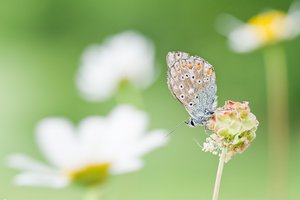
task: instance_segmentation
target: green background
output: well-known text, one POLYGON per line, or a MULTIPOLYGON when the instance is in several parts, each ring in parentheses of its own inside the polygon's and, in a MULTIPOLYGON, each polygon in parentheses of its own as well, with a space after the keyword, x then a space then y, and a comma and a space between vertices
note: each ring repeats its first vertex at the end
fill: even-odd
MULTIPOLYGON (((256 139, 250 148, 242 155, 237 156, 225 166, 219 199, 228 200, 260 200, 267 198, 268 186, 268 158, 265 77, 264 65, 261 51, 241 55, 233 53, 228 47, 226 39, 217 33, 214 26, 216 17, 224 12, 245 20, 266 8, 273 8, 287 11, 292 1, 272 0, 267 1, 257 0, 233 0, 227 1, 197 0, 191 1, 153 0, 149 1, 133 0, 118 0, 105 1, 87 0, 83 1, 47 0, 6 1, 2 0, 0 4, 0 162, 0 199, 15 200, 34 200, 43 199, 80 200, 84 195, 84 190, 75 186, 60 190, 41 188, 16 187, 12 183, 12 179, 16 172, 5 166, 5 160, 8 155, 17 152, 23 152, 46 162, 35 143, 34 127, 41 118, 52 116, 64 116, 69 118, 75 123, 90 115, 105 115, 118 104, 113 98, 101 103, 91 103, 80 97, 74 83, 74 78, 78 68, 81 54, 87 45, 102 42, 105 37, 127 30, 136 30, 153 40, 156 48, 157 67, 160 72, 159 79, 150 87, 142 92, 146 110, 151 118, 150 128, 164 128, 170 130, 188 117, 184 109, 172 96, 168 90, 166 82, 166 73, 165 54, 171 50, 180 50, 200 55, 206 59, 215 67, 218 87, 219 105, 223 105, 225 100, 231 99, 237 101, 248 100, 252 110, 260 121, 256 139)), ((200 142, 205 139, 203 128, 191 129, 183 125, 172 136, 167 146, 145 156, 145 167, 138 172, 113 177, 107 182, 105 199, 112 200, 179 200, 186 199, 191 200, 211 198, 218 160, 215 156, 201 151, 192 139, 197 138, 200 142)), ((300 143, 300 105, 299 56, 300 36, 298 38, 283 44, 286 51, 288 62, 290 134, 290 159, 288 177, 289 199, 300 199, 300 163, 299 159, 300 143)))

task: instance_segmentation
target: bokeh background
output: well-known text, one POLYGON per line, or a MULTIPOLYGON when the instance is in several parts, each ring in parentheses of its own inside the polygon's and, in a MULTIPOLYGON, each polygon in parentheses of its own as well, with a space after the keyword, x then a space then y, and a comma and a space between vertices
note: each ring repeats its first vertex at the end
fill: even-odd
MULTIPOLYGON (((238 101, 249 100, 252 111, 257 115, 260 122, 256 140, 244 154, 236 156, 225 167, 219 199, 228 200, 262 200, 267 198, 268 184, 268 155, 265 78, 261 51, 241 55, 233 53, 228 47, 226 38, 217 33, 214 26, 216 17, 223 13, 228 13, 245 20, 266 8, 273 8, 286 11, 293 1, 270 0, 266 1, 256 0, 230 0, 226 1, 194 0, 183 1, 161 0, 142 1, 138 0, 110 1, 90 0, 80 1, 30 0, 22 1, 12 0, 10 1, 1 1, 0 12, 0 138, 0 199, 15 200, 28 199, 32 200, 45 199, 78 200, 82 198, 84 191, 76 186, 60 190, 41 188, 29 188, 13 186, 12 179, 16 172, 4 165, 7 155, 17 152, 24 152, 46 162, 35 143, 34 130, 36 123, 42 118, 52 116, 64 116, 70 118, 75 124, 88 115, 105 115, 117 105, 114 99, 99 103, 92 103, 84 100, 79 94, 74 82, 75 77, 80 61, 81 54, 88 44, 100 43, 108 36, 127 30, 134 30, 143 34, 154 42, 156 49, 157 68, 160 74, 156 82, 142 93, 145 104, 145 110, 149 113, 151 120, 150 128, 164 128, 170 130, 188 117, 184 109, 172 96, 168 90, 166 82, 166 73, 165 54, 171 50, 180 50, 200 55, 206 59, 215 67, 218 87, 219 106, 229 99, 238 101)), ((183 125, 175 131, 166 147, 159 149, 145 157, 146 165, 142 170, 134 173, 112 177, 107 183, 107 200, 154 200, 211 199, 218 160, 215 156, 202 152, 194 142, 194 138, 202 142, 206 137, 202 128, 191 129, 183 125)), ((288 198, 296 200, 300 198, 300 160, 299 156, 300 148, 300 83, 299 79, 300 71, 300 38, 283 44, 287 54, 288 65, 290 136, 288 198)))

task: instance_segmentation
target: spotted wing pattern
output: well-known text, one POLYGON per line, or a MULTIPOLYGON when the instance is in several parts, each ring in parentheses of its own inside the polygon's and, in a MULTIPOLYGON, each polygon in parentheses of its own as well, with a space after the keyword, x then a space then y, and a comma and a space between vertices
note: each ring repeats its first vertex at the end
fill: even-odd
POLYGON ((191 116, 193 118, 201 122, 201 121, 205 116, 207 112, 213 112, 217 106, 216 85, 216 78, 214 68, 206 61, 204 59, 197 56, 191 56, 187 53, 181 52, 170 52, 167 54, 168 74, 168 86, 174 97, 181 103, 182 103, 187 111, 191 116))

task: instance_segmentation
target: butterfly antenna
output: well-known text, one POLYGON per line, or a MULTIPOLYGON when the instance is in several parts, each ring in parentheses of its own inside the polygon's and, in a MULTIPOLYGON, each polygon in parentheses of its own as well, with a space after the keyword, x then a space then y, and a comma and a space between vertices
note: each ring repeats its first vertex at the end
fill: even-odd
POLYGON ((208 128, 205 124, 204 127, 204 132, 207 136, 211 136, 210 135, 208 132, 209 129, 208 128))
POLYGON ((198 140, 194 138, 194 140, 196 144, 199 148, 203 149, 203 146, 200 144, 198 140))
POLYGON ((167 134, 166 133, 166 137, 168 137, 178 129, 176 128, 178 128, 186 122, 187 121, 183 121, 181 122, 177 125, 167 134))

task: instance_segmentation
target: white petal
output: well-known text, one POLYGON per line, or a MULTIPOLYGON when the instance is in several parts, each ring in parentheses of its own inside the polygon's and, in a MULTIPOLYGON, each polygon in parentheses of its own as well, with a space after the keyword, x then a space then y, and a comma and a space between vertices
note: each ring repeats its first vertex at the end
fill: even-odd
POLYGON ((163 145, 167 140, 166 133, 162 130, 155 131, 150 134, 146 135, 146 130, 148 123, 148 116, 144 112, 136 110, 136 109, 130 106, 122 105, 124 106, 120 106, 111 113, 110 118, 111 124, 112 126, 110 136, 111 136, 111 140, 107 142, 107 147, 110 151, 114 151, 115 159, 129 159, 137 158, 143 154, 148 152, 154 148, 163 145))
POLYGON ((59 168, 68 169, 82 164, 83 157, 80 144, 76 135, 75 136, 75 131, 71 123, 67 119, 61 118, 48 118, 43 120, 38 124, 37 129, 37 137, 38 143, 41 149, 49 161, 59 168))
POLYGON ((134 159, 130 160, 119 160, 119 162, 115 162, 110 171, 113 174, 119 174, 131 172, 136 171, 142 168, 144 164, 143 165, 143 161, 137 159, 134 159))
POLYGON ((113 171, 129 171, 136 170, 142 166, 141 156, 158 147, 166 143, 167 139, 165 131, 161 130, 154 131, 147 134, 144 133, 148 123, 148 118, 146 113, 140 111, 131 106, 125 105, 121 105, 113 110, 107 119, 100 117, 89 117, 81 122, 79 127, 80 139, 84 147, 86 154, 86 163, 95 163, 108 162, 112 164, 113 171))
POLYGON ((292 11, 294 12, 289 13, 286 19, 286 26, 285 31, 287 36, 288 34, 289 38, 292 38, 298 36, 300 33, 300 8, 297 10, 292 11))
POLYGON ((135 82, 138 87, 142 86, 146 86, 152 82, 154 74, 154 47, 152 43, 146 38, 140 34, 132 31, 127 31, 117 35, 109 39, 109 44, 111 48, 113 56, 118 58, 116 65, 119 69, 122 77, 131 80, 135 82))
POLYGON ((125 140, 130 140, 135 139, 140 136, 144 134, 146 129, 147 128, 149 119, 146 113, 139 110, 131 106, 127 105, 121 105, 119 106, 113 110, 109 116, 109 120, 112 126, 113 130, 113 134, 125 140))
POLYGON ((87 48, 82 57, 82 61, 77 78, 77 85, 82 95, 88 100, 96 101, 97 100, 102 101, 111 97, 116 90, 121 80, 128 80, 134 83, 139 87, 146 87, 153 81, 154 75, 154 48, 151 42, 140 34, 131 31, 127 31, 106 39, 102 45, 97 46, 95 45, 87 48))
POLYGON ((247 25, 245 25, 237 28, 230 33, 229 38, 230 47, 235 51, 241 53, 251 51, 261 46, 263 43, 256 33, 256 29, 254 27, 247 25))
POLYGON ((22 154, 15 154, 10 156, 9 155, 7 162, 8 166, 9 166, 12 168, 24 171, 29 171, 39 173, 55 173, 58 171, 46 165, 31 158, 26 155, 22 154))
POLYGON ((122 173, 137 170, 143 166, 141 156, 156 148, 165 144, 167 140, 165 131, 161 130, 153 131, 145 135, 148 122, 148 117, 146 113, 138 110, 131 106, 125 105, 120 105, 111 112, 108 117, 89 117, 83 120, 80 124, 76 132, 72 125, 68 120, 60 118, 52 118, 43 120, 39 125, 37 129, 38 142, 41 148, 49 160, 59 168, 65 170, 74 170, 91 164, 100 163, 111 163, 113 173, 122 173))
POLYGON ((237 29, 237 28, 245 25, 242 21, 231 15, 226 13, 224 13, 217 17, 217 19, 215 25, 216 30, 222 35, 227 36, 234 30, 237 29))
POLYGON ((288 14, 292 14, 296 12, 300 11, 300 2, 298 1, 294 1, 291 5, 289 9, 288 14))
POLYGON ((23 186, 49 187, 56 188, 62 188, 68 185, 69 184, 69 180, 65 177, 61 176, 58 174, 43 174, 31 172, 23 172, 25 173, 18 174, 15 178, 14 180, 15 184, 23 186))
POLYGON ((110 131, 109 129, 110 125, 107 119, 100 117, 88 117, 81 122, 78 129, 79 134, 79 138, 82 144, 83 149, 82 149, 85 153, 86 164, 87 163, 96 163, 107 162, 111 160, 112 152, 111 148, 113 148, 108 145, 112 142, 109 141, 114 139, 115 138, 111 138, 110 131))
POLYGON ((148 119, 146 114, 130 106, 125 105, 121 105, 114 109, 108 117, 109 118, 105 119, 98 117, 91 117, 83 120, 79 127, 80 137, 86 150, 87 157, 91 160, 98 161, 98 162, 106 160, 106 161, 113 162, 129 154, 131 155, 135 153, 137 143, 141 137, 145 132, 146 126, 147 128, 148 119))
POLYGON ((116 68, 115 70, 111 64, 115 58, 113 58, 111 53, 103 47, 91 46, 84 52, 82 60, 82 64, 80 67, 79 72, 77 78, 77 84, 78 88, 82 95, 82 96, 91 101, 105 100, 112 96, 115 91, 116 90, 120 80, 120 73, 116 68))
POLYGON ((164 145, 168 142, 167 133, 165 130, 155 130, 153 131, 152 131, 142 138, 139 144, 139 155, 142 155, 147 153, 154 149, 164 145))

